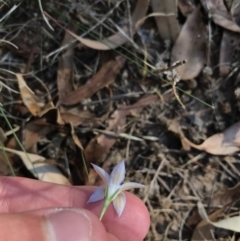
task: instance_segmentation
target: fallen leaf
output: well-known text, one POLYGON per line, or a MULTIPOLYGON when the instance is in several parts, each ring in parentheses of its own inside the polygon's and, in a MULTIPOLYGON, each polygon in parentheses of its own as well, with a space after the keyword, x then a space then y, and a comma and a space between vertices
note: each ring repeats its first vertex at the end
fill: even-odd
POLYGON ((67 112, 62 112, 60 113, 62 120, 66 123, 71 123, 74 127, 78 126, 83 123, 88 122, 88 124, 91 123, 96 123, 98 119, 99 118, 96 118, 94 114, 93 114, 88 111, 83 111, 77 114, 72 113, 65 111, 67 112))
POLYGON ((40 116, 51 108, 53 108, 54 107, 52 103, 51 102, 47 103, 47 104, 40 100, 34 93, 27 85, 24 79, 22 74, 18 73, 16 75, 18 82, 19 87, 21 96, 24 103, 30 112, 33 116, 40 116))
MULTIPOLYGON (((25 154, 24 152, 4 147, 4 151, 12 153, 18 155, 21 159, 28 170, 37 178, 42 181, 60 184, 66 185, 70 185, 69 181, 68 180, 59 170, 56 166, 49 164, 45 162, 46 160, 44 157, 34 154, 29 153, 25 154)), ((1 146, 0 149, 2 149, 1 146)))
POLYGON ((235 52, 237 47, 239 44, 240 34, 235 32, 230 32, 232 31, 225 30, 221 41, 220 54, 219 67, 219 71, 221 76, 225 76, 229 74, 231 69, 232 59, 233 61, 233 56, 235 52))
MULTIPOLYGON (((198 202, 198 209, 200 216, 204 219, 210 224, 214 226, 214 227, 221 228, 236 232, 240 232, 240 216, 236 216, 224 219, 219 221, 215 221, 215 222, 210 220, 202 203, 200 202, 198 202)), ((231 215, 230 213, 229 215, 231 215)))
POLYGON ((205 140, 201 145, 197 145, 193 143, 185 137, 183 133, 180 130, 180 135, 183 141, 185 142, 192 147, 197 149, 200 150, 205 151, 211 154, 216 155, 229 155, 234 153, 240 150, 240 122, 237 122, 222 133, 219 133, 212 136, 205 140))
POLYGON ((24 79, 23 78, 22 74, 16 74, 18 81, 18 83, 22 99, 24 103, 27 107, 29 111, 30 111, 32 115, 36 116, 40 113, 42 108, 44 107, 44 103, 41 102, 34 93, 27 85, 24 79))
POLYGON ((125 62, 125 58, 121 56, 116 56, 116 60, 112 60, 108 62, 100 69, 98 73, 88 80, 86 84, 80 87, 66 96, 62 98, 60 104, 66 105, 67 106, 76 104, 87 98, 91 97, 92 95, 102 88, 114 82, 115 79, 120 70, 123 66, 125 62))
POLYGON ((224 28, 234 32, 240 32, 240 27, 234 22, 230 13, 228 12, 224 3, 223 0, 212 0, 205 2, 206 1, 202 1, 204 5, 206 10, 209 10, 211 16, 214 22, 218 25, 224 28), (206 5, 207 3, 207 7, 206 5))
POLYGON ((61 115, 59 108, 53 107, 52 107, 48 109, 47 108, 45 112, 40 115, 40 117, 45 119, 47 121, 45 122, 53 123, 53 122, 58 124, 60 125, 64 125, 65 123, 62 118, 61 115))
POLYGON ((150 13, 152 14, 147 15, 138 21, 135 26, 136 30, 140 29, 139 28, 148 18, 153 17, 159 17, 159 16, 163 17, 174 16, 174 13, 170 13, 168 14, 156 12, 154 13, 150 13))
POLYGON ((84 149, 81 143, 74 130, 74 128, 72 124, 71 126, 71 134, 74 141, 76 145, 77 147, 78 145, 78 147, 82 152, 84 149))
POLYGON ((199 74, 203 67, 206 60, 206 29, 201 16, 200 8, 198 7, 189 15, 173 47, 171 55, 171 62, 173 65, 176 61, 180 61, 186 59, 187 63, 176 68, 177 73, 179 74, 181 79, 185 80, 195 78, 199 74))
POLYGON ((166 16, 155 16, 156 24, 157 22, 158 31, 162 39, 169 39, 173 41, 176 39, 179 33, 179 27, 177 17, 177 1, 173 0, 160 0, 162 1, 156 0, 151 0, 152 4, 152 9, 153 13, 160 13, 166 16))
MULTIPOLYGON (((74 46, 72 43, 75 39, 74 37, 67 32, 65 32, 65 35, 61 46, 66 46, 64 45, 71 44, 64 51, 61 56, 59 60, 59 62, 57 74, 57 80, 58 92, 60 103, 62 98, 63 98, 71 92, 73 91, 73 64, 74 46)), ((71 24, 69 28, 71 31, 75 31, 75 26, 71 24)))
MULTIPOLYGON (((238 32, 234 32, 227 30, 225 30, 221 41, 220 54, 219 69, 221 76, 225 76, 229 74, 231 69, 231 65, 234 60, 233 57, 237 47, 238 47, 239 43, 240 35, 238 32)), ((233 1, 231 5, 231 10, 230 12, 233 20, 239 27, 240 23, 240 19, 239 15, 240 7, 239 1, 237 0, 238 1, 233 1)), ((224 8, 226 12, 227 11, 225 6, 221 6, 224 4, 220 1, 221 7, 223 10, 224 8)))
POLYGON ((129 40, 125 37, 130 35, 128 34, 135 31, 135 26, 136 22, 145 16, 147 12, 149 4, 149 0, 138 0, 132 16, 131 24, 132 28, 130 32, 128 26, 124 26, 121 31, 120 33, 120 31, 107 38, 103 39, 100 41, 96 41, 89 39, 80 37, 71 31, 63 27, 59 24, 57 20, 56 20, 47 13, 45 12, 46 16, 55 22, 55 23, 66 31, 78 40, 83 44, 88 47, 91 48, 98 50, 107 50, 116 48, 128 42, 129 40))
POLYGON ((57 129, 57 125, 50 124, 48 123, 43 119, 38 119, 31 122, 27 123, 23 131, 22 130, 23 135, 22 139, 22 143, 26 151, 29 151, 39 140, 43 138, 50 133, 56 130, 57 129))

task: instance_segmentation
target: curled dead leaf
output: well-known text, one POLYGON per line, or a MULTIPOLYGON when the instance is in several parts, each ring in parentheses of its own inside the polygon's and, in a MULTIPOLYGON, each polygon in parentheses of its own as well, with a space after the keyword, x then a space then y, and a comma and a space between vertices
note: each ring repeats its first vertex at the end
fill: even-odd
POLYGON ((240 122, 238 122, 233 125, 224 131, 224 132, 216 134, 212 136, 207 139, 200 145, 196 145, 186 138, 182 132, 180 133, 182 141, 186 142, 190 146, 199 150, 205 151, 211 154, 218 155, 227 155, 232 154, 240 150, 240 122))
POLYGON ((16 74, 18 81, 18 83, 22 99, 24 103, 27 107, 29 111, 30 111, 32 115, 36 116, 40 113, 42 108, 44 107, 44 103, 41 102, 34 93, 27 85, 22 75, 23 74, 16 74))
POLYGON ((24 103, 30 112, 33 116, 40 116, 40 117, 50 109, 54 107, 52 103, 51 102, 47 103, 47 104, 40 100, 34 93, 27 85, 24 79, 22 74, 18 73, 16 75, 18 82, 19 87, 21 96, 24 103))

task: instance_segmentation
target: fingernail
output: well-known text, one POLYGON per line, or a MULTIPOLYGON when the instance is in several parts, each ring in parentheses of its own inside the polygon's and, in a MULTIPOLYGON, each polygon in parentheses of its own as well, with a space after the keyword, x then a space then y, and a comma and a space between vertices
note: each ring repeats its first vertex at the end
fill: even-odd
POLYGON ((51 238, 48 240, 59 241, 91 241, 92 227, 91 221, 87 214, 82 210, 72 209, 57 209, 52 213, 47 215, 46 217, 50 234, 51 238))

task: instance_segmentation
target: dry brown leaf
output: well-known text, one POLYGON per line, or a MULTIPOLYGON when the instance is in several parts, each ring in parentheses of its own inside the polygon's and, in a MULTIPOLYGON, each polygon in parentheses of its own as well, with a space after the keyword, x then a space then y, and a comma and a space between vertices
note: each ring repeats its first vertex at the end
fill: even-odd
POLYGON ((53 108, 53 104, 51 102, 47 103, 48 104, 42 102, 27 85, 24 79, 22 74, 18 73, 16 75, 18 82, 19 87, 22 99, 24 103, 33 116, 40 116, 42 115, 50 109, 53 108))
POLYGON ((83 111, 77 114, 72 113, 68 112, 62 112, 60 113, 62 120, 66 123, 71 123, 74 127, 78 126, 83 123, 87 121, 89 123, 94 123, 99 119, 97 118, 96 118, 94 114, 93 114, 88 111, 83 111))
POLYGON ((43 118, 47 121, 46 122, 56 123, 60 125, 64 125, 65 123, 62 118, 61 115, 59 108, 53 107, 51 107, 39 115, 39 117, 43 118))
MULTIPOLYGON (((154 95, 150 95, 152 96, 147 96, 142 98, 134 104, 130 106, 121 107, 116 110, 112 115, 109 121, 108 126, 106 130, 108 131, 123 132, 123 127, 125 123, 126 116, 130 114, 132 114, 137 115, 143 108, 152 103, 158 99, 158 97, 154 95)), ((86 160, 89 163, 97 163, 109 150, 114 144, 116 142, 117 138, 111 137, 102 133, 91 140, 87 146, 85 150, 85 154, 86 160)))
POLYGON ((23 134, 22 143, 26 151, 29 151, 37 142, 48 134, 57 129, 57 126, 55 125, 49 124, 43 119, 39 119, 31 122, 27 123, 23 131, 22 132, 23 134))
POLYGON ((218 155, 229 155, 234 153, 240 150, 240 122, 237 122, 222 133, 219 133, 212 136, 205 140, 201 145, 197 145, 193 143, 184 136, 183 133, 180 134, 183 141, 185 142, 192 147, 197 149, 200 150, 205 151, 211 154, 218 155))
POLYGON ((68 180, 59 170, 56 166, 46 163, 46 159, 43 157, 35 154, 27 153, 27 156, 24 152, 4 147, 4 151, 12 153, 18 155, 21 159, 28 170, 37 178, 42 181, 54 183, 66 185, 70 185, 69 181, 68 180))
POLYGON ((136 6, 132 15, 132 30, 130 31, 129 30, 128 26, 123 26, 122 31, 100 41, 96 41, 89 39, 83 38, 77 35, 71 31, 63 27, 52 17, 47 13, 45 12, 46 16, 52 20, 59 26, 65 30, 67 32, 77 39, 83 44, 88 47, 91 48, 99 50, 107 50, 116 48, 128 42, 128 39, 124 36, 129 35, 129 32, 133 32, 135 32, 135 31, 134 27, 138 20, 139 20, 145 16, 147 12, 149 4, 149 0, 138 0, 136 6))
POLYGON ((156 95, 147 95, 149 96, 145 96, 138 100, 135 104, 128 106, 120 106, 118 109, 121 111, 128 111, 130 115, 135 116, 137 117, 142 109, 143 108, 152 103, 158 100, 158 96, 156 95))
POLYGON ((90 79, 88 80, 86 84, 80 87, 68 95, 62 98, 61 103, 59 104, 68 105, 73 105, 78 103, 85 99, 90 97, 99 90, 104 87, 114 82, 115 79, 120 70, 123 66, 125 62, 125 58, 121 56, 116 56, 116 60, 112 60, 108 62, 103 66, 102 67, 99 72, 90 79))
POLYGON ((81 143, 74 130, 73 124, 72 126, 71 124, 71 134, 74 141, 74 142, 78 148, 82 151, 84 151, 84 149, 81 143))
MULTIPOLYGON (((218 25, 222 27, 231 31, 240 33, 240 27, 234 22, 232 17, 230 13, 228 12, 224 3, 223 0, 209 0, 211 1, 207 1, 207 6, 204 8, 208 9, 214 22, 218 25)), ((201 2, 203 2, 203 5, 206 5, 206 1, 205 0, 201 2)))
POLYGON ((22 99, 24 103, 27 107, 29 111, 30 111, 32 115, 36 116, 40 113, 42 108, 44 107, 44 103, 42 103, 34 93, 27 85, 22 75, 23 74, 16 74, 18 81, 18 83, 22 99))
POLYGON ((171 57, 171 62, 172 64, 178 61, 186 59, 187 63, 183 65, 177 67, 176 69, 181 78, 181 79, 185 80, 195 78, 199 74, 203 67, 206 60, 206 29, 201 16, 200 8, 198 7, 189 15, 175 43, 172 50, 171 57))
MULTIPOLYGON (((180 134, 178 133, 180 132, 179 125, 177 118, 175 118, 173 119, 169 121, 168 120, 167 126, 168 130, 176 134, 180 134)), ((188 151, 192 148, 184 141, 184 138, 181 138, 181 142, 183 150, 188 151)), ((182 136, 183 134, 184 133, 180 133, 182 136)))
POLYGON ((165 39, 169 39, 173 41, 176 39, 179 33, 179 28, 177 18, 177 1, 175 0, 151 0, 152 4, 152 9, 153 13, 158 13, 165 14, 165 16, 156 16, 155 18, 160 36, 165 40, 165 39))
POLYGON ((215 11, 215 13, 213 15, 213 19, 215 23, 224 28, 231 31, 240 33, 240 29, 238 25, 233 22, 233 21, 228 14, 225 14, 225 17, 224 14, 221 12, 215 11))
POLYGON ((231 69, 231 65, 233 58, 234 53, 239 43, 240 35, 239 33, 233 32, 226 30, 225 30, 221 41, 220 54, 219 68, 220 74, 221 76, 225 76, 228 75, 231 69))
MULTIPOLYGON (((100 117, 96 117, 95 114, 92 113, 87 110, 82 110, 77 107, 72 108, 66 107, 60 109, 62 109, 60 114, 59 112, 59 114, 63 122, 66 123, 70 124, 70 123, 75 127, 79 126, 80 124, 87 123, 89 127, 97 123, 95 122, 104 122, 109 116, 110 112, 112 112, 112 102, 110 102, 110 106, 108 110, 105 114, 100 117)), ((110 92, 110 97, 112 97, 111 90, 110 92)))
MULTIPOLYGON (((62 44, 62 46, 66 46, 64 45, 69 44, 71 45, 66 49, 62 55, 59 60, 59 64, 57 74, 57 80, 58 90, 59 100, 60 100, 71 92, 73 91, 73 64, 74 46, 75 45, 71 44, 75 39, 74 37, 67 32, 65 32, 65 35, 62 44)), ((71 31, 75 31, 75 27, 73 25, 69 25, 71 26, 69 27, 71 31)))
MULTIPOLYGON (((24 129, 22 129, 16 133, 19 138, 20 139, 23 146, 26 151, 32 152, 32 148, 36 145, 37 142, 53 131, 55 131, 57 127, 57 125, 49 124, 46 120, 42 118, 43 119, 37 119, 30 122, 25 125, 24 129)), ((13 135, 8 141, 6 145, 8 148, 16 150, 20 148, 16 139, 13 135)))
MULTIPOLYGON (((230 73, 231 65, 233 56, 236 49, 239 44, 240 35, 238 32, 234 32, 226 30, 225 29, 221 42, 219 68, 221 76, 225 76, 230 73)), ((240 11, 240 5, 238 0, 237 1, 233 1, 231 7, 231 13, 233 21, 239 26, 240 24, 240 19, 239 15, 240 11)), ((225 7, 222 2, 219 3, 221 4, 220 8, 226 11, 227 11, 225 7)))

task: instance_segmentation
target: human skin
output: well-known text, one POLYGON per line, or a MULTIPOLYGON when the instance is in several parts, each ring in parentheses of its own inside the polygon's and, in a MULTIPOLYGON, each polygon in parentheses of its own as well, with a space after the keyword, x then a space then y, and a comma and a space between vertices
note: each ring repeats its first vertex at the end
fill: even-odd
MULTIPOLYGON (((75 236, 73 230, 75 225, 78 232, 83 233, 88 229, 85 218, 90 221, 91 231, 91 238, 86 240, 97 241, 141 241, 147 234, 150 224, 150 219, 148 210, 140 199, 131 193, 125 192, 127 200, 122 216, 118 217, 112 205, 110 205, 101 222, 98 219, 102 207, 103 201, 87 204, 88 199, 97 187, 83 186, 80 187, 59 185, 25 178, 15 177, 0 177, 0 237, 4 237, 4 240, 9 241, 21 240, 28 241, 52 241, 52 238, 49 239, 49 220, 53 223, 57 223, 57 229, 61 231, 61 241, 65 235, 75 236), (69 220, 72 220, 71 224, 69 220)), ((60 241, 57 237, 55 240, 60 241)), ((78 240, 84 240, 84 238, 78 240)))

